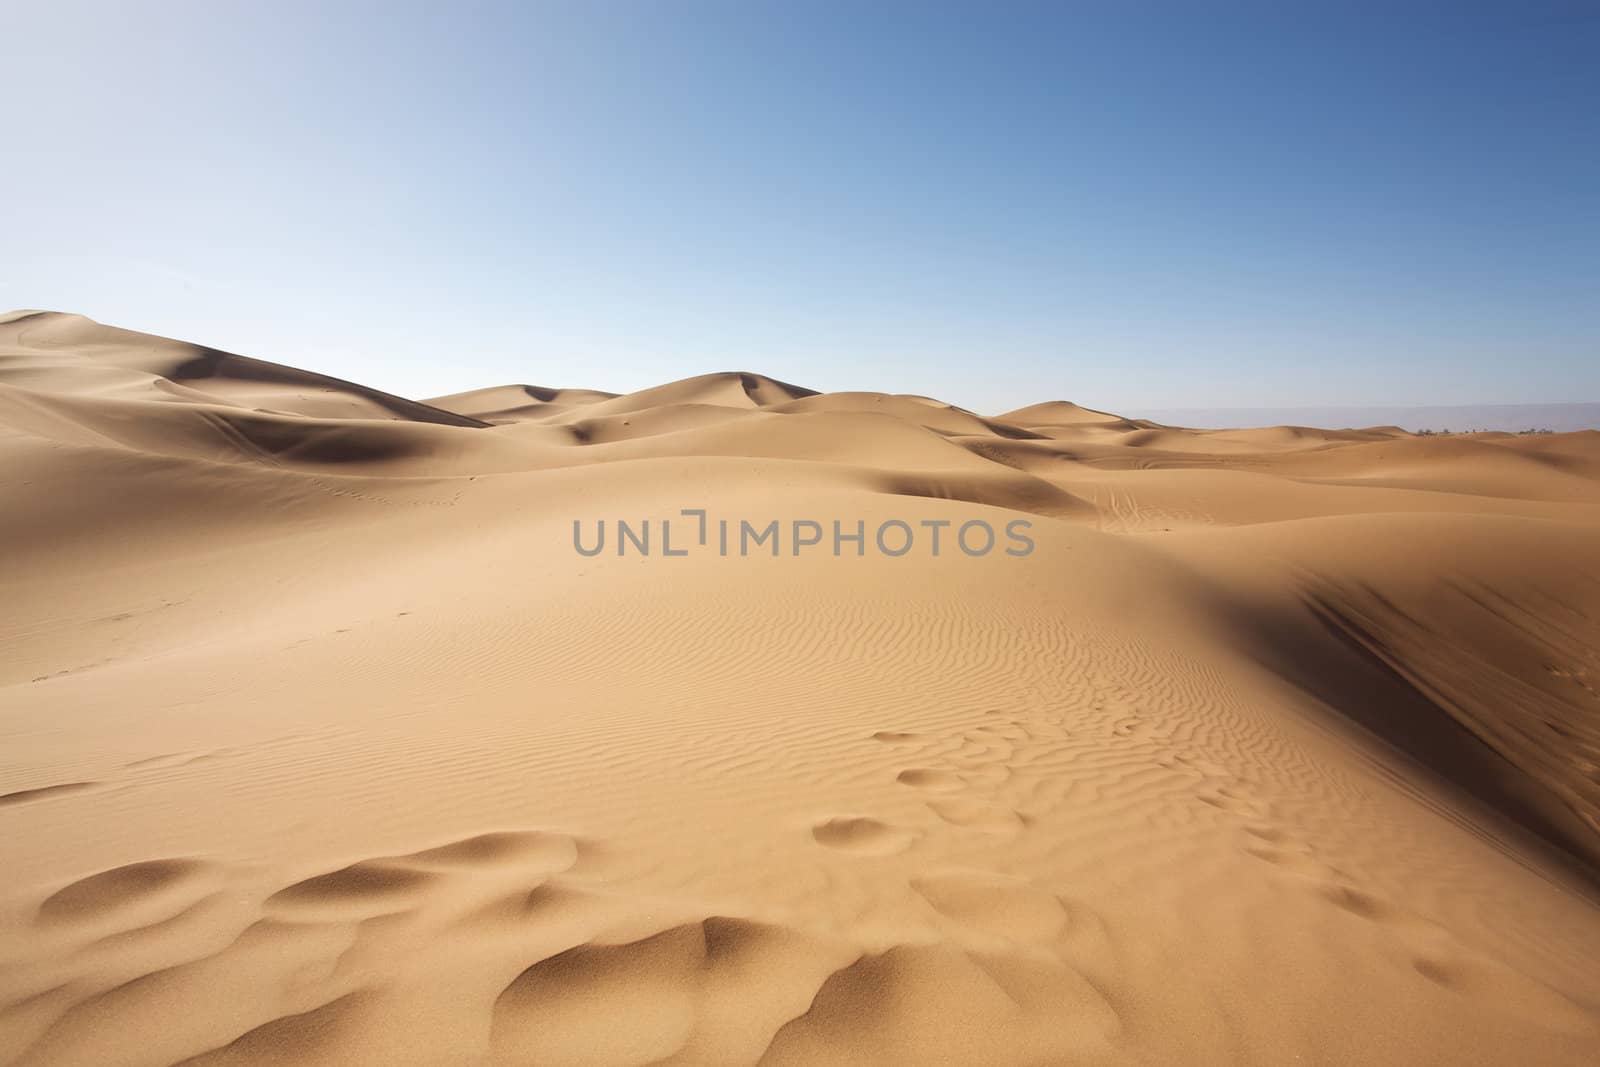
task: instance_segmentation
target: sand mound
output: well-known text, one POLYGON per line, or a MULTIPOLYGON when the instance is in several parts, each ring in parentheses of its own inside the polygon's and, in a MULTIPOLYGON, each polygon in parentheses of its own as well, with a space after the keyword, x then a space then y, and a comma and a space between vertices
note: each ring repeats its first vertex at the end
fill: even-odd
POLYGON ((428 400, 429 406, 492 423, 514 422, 532 419, 545 419, 594 403, 615 398, 617 394, 581 389, 556 389, 527 385, 508 385, 471 391, 428 400))
POLYGON ((1059 428, 1106 427, 1121 429, 1137 428, 1146 424, 1136 420, 1129 420, 1113 414, 1097 411, 1067 401, 1050 401, 1014 410, 997 416, 1000 421, 1018 426, 1040 428, 1059 428))
POLYGON ((747 372, 722 372, 703 375, 636 392, 601 400, 584 406, 587 417, 599 417, 643 411, 658 407, 690 404, 723 406, 741 409, 758 408, 784 404, 797 398, 814 395, 814 391, 747 372))

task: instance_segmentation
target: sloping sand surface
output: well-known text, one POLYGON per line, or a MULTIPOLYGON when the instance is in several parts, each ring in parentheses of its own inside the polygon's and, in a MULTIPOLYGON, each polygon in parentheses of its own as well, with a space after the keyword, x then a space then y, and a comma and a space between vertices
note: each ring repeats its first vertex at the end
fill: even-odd
POLYGON ((750 373, 706 375, 627 395, 512 385, 418 403, 313 374, 42 312, 0 316, 0 976, 0 1064, 1572 1063, 1600 1062, 1600 433, 1420 438, 1395 430, 1185 431, 1052 402, 989 418, 930 398, 817 393, 750 373), (776 533, 742 555, 740 525, 776 533), (995 532, 992 551, 970 548, 975 523, 995 532))
POLYGON ((616 394, 592 390, 548 388, 528 385, 512 385, 486 388, 429 400, 430 406, 492 423, 503 423, 551 418, 570 409, 599 401, 614 398, 616 394))

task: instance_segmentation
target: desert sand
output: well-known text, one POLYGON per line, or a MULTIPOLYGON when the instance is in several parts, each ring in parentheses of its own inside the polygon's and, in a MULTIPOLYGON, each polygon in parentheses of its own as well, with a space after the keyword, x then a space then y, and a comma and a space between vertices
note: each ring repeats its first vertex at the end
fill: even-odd
POLYGON ((1052 401, 986 417, 928 397, 817 392, 750 373, 710 374, 630 394, 516 384, 418 402, 311 373, 49 312, 0 315, 0 1059, 15 1065, 319 1064, 1194 1063, 1596 1064, 1600 1045, 1600 433, 1418 437, 1394 428, 1187 431, 1052 401), (684 510, 781 527, 779 555, 702 547, 684 510), (998 532, 1022 519, 1033 550, 967 555, 949 540, 978 519, 998 532), (866 528, 865 549, 791 545, 794 522, 866 528), (879 552, 870 532, 898 519, 920 538, 903 556, 879 552), (616 551, 617 521, 655 526, 651 552, 616 551), (597 556, 574 551, 574 521, 589 540, 603 518, 613 538, 597 556), (662 554, 666 520, 685 556, 662 554))

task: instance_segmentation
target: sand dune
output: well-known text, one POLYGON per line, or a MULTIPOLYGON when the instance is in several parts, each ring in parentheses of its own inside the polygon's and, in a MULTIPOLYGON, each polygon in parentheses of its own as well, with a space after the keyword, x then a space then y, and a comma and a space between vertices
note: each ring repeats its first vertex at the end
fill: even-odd
POLYGON ((785 403, 810 395, 814 391, 747 372, 724 372, 703 375, 621 396, 603 397, 585 406, 585 415, 599 417, 647 411, 661 407, 691 404, 721 406, 744 410, 785 403))
POLYGON ((1044 436, 1000 420, 987 419, 957 407, 927 398, 914 396, 893 396, 860 392, 819 394, 793 400, 775 409, 786 413, 807 412, 867 412, 890 416, 906 423, 921 426, 947 436, 966 436, 971 435, 1009 439, 1030 439, 1044 436))
POLYGON ((544 419, 583 405, 614 398, 616 394, 592 390, 547 388, 529 385, 513 385, 486 388, 429 400, 429 406, 492 423, 514 422, 531 419, 544 419))
POLYGON ((480 426, 477 420, 330 377, 199 346, 101 325, 81 316, 21 311, 0 315, 0 337, 5 345, 4 384, 27 390, 35 387, 45 393, 136 399, 167 399, 242 408, 270 413, 351 419, 396 419, 453 426, 480 426))
POLYGON ((416 403, 347 382, 51 313, 0 318, 0 735, 0 1064, 1596 1063, 1600 1050, 1600 435, 1415 437, 1397 429, 1186 431, 1054 401, 991 417, 925 397, 819 393, 749 373, 711 374, 626 395, 514 385, 416 403), (778 528, 750 554, 717 551, 718 520, 778 528), (651 554, 618 549, 617 524, 650 520, 651 554), (968 555, 958 531, 975 522, 1001 533, 994 550, 968 555), (598 556, 574 551, 573 521, 591 538, 603 518, 609 539, 598 556), (899 521, 914 545, 893 556, 874 537, 899 521), (1008 556, 1004 530, 1021 521, 1033 550, 1008 556), (865 534, 833 554, 832 522, 865 534))

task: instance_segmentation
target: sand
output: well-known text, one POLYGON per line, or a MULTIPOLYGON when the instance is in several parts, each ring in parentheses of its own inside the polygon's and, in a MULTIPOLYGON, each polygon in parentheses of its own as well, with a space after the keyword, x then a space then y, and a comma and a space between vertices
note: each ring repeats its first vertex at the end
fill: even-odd
POLYGON ((47 312, 0 318, 0 1062, 11 1064, 1600 1063, 1600 435, 1415 437, 1396 428, 1186 431, 1054 401, 987 417, 927 397, 821 393, 747 372, 703 376, 628 395, 515 384, 418 403, 338 380, 47 312), (718 521, 779 522, 780 555, 716 551, 718 521), (652 553, 616 553, 617 524, 650 520, 652 553), (952 539, 975 521, 1000 535, 993 551, 969 556, 952 539), (881 552, 872 534, 898 520, 918 538, 903 556, 881 552), (597 556, 574 551, 573 522, 589 540, 604 518, 610 539, 597 556), (1033 550, 1007 555, 1006 525, 1021 520, 1033 550), (831 552, 832 522, 867 539, 831 552))

